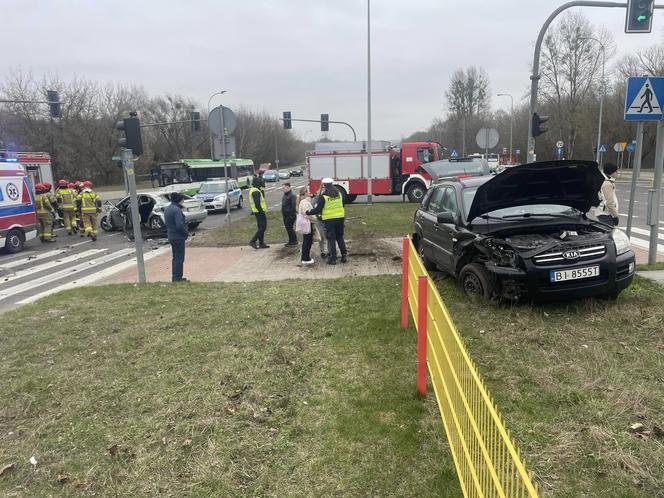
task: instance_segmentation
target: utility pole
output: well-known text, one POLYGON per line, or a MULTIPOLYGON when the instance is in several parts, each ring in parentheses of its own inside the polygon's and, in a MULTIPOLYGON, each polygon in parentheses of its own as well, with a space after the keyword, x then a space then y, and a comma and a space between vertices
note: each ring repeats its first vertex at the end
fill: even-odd
POLYGON ((371 51, 370 36, 371 0, 367 0, 367 162, 367 174, 368 178, 367 185, 367 204, 372 205, 372 146, 371 123, 372 116, 371 115, 371 51))
POLYGON ((133 157, 133 153, 131 149, 123 148, 122 153, 123 170, 126 177, 129 191, 131 215, 137 262, 138 276, 139 283, 146 283, 142 233, 141 230, 137 196, 135 175, 133 157))

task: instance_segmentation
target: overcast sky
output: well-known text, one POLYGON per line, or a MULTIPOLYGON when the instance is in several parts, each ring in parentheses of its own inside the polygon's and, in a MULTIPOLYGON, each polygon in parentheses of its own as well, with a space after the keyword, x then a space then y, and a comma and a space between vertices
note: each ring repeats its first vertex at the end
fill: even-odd
MULTIPOLYGON (((21 68, 37 74, 56 73, 65 80, 77 76, 104 82, 126 82, 143 86, 150 94, 179 93, 198 100, 204 107, 212 93, 225 89, 229 93, 212 101, 236 108, 241 105, 279 115, 289 109, 295 117, 317 119, 321 113, 330 113, 330 119, 351 122, 361 138, 366 137, 367 121, 366 68, 367 0, 44 0, 2 0, 2 68, 21 68)), ((372 0, 372 138, 392 140, 424 128, 446 111, 444 95, 452 72, 458 67, 473 65, 485 67, 490 77, 492 93, 513 93, 516 102, 525 96, 529 83, 529 69, 535 38, 545 18, 564 1, 526 0, 372 0)), ((624 35, 624 9, 581 8, 596 27, 603 27, 613 34, 619 55, 661 42, 664 25, 664 12, 656 11, 652 35, 624 35)), ((320 135, 316 124, 298 123, 293 130, 310 141, 320 135)), ((331 138, 352 139, 348 129, 332 127, 331 138)), ((509 108, 509 99, 493 97, 493 107, 509 108)))

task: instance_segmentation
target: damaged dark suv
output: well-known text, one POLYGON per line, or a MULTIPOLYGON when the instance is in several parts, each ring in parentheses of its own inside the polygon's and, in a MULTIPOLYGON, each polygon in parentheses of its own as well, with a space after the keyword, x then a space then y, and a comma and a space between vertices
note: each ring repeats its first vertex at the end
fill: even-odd
POLYGON ((435 267, 459 279, 466 294, 482 296, 486 298, 501 297, 516 301, 523 299, 566 299, 591 296, 615 298, 633 281, 635 257, 627 237, 622 231, 587 218, 586 214, 598 201, 598 194, 603 178, 595 162, 570 160, 533 163, 511 168, 498 175, 467 179, 439 179, 429 190, 415 216, 413 240, 425 265, 431 269, 435 267))

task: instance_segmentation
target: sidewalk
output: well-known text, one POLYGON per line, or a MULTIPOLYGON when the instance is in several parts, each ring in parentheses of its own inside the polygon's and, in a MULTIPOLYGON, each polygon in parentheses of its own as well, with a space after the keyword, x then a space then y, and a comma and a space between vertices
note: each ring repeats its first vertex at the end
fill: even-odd
MULTIPOLYGON (((184 272, 186 278, 195 282, 241 282, 295 279, 347 278, 401 273, 402 238, 391 238, 369 241, 348 241, 349 259, 348 264, 327 265, 319 256, 317 243, 311 251, 316 262, 313 266, 299 267, 300 248, 286 248, 280 244, 276 244, 265 250, 255 250, 247 246, 243 247, 210 248, 206 247, 187 247, 184 272)), ((171 256, 170 252, 146 262, 146 278, 148 282, 169 282, 171 278, 171 256)), ((113 275, 98 284, 123 283, 137 282, 137 269, 133 268, 113 275)))

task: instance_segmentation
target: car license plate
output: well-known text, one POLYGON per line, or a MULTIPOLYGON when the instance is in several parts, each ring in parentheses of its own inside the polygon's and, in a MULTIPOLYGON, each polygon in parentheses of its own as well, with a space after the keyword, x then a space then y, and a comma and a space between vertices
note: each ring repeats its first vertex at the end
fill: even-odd
POLYGON ((564 270, 550 271, 550 281, 554 283, 562 281, 572 280, 588 278, 599 276, 599 266, 590 266, 592 267, 576 268, 577 269, 564 270))

